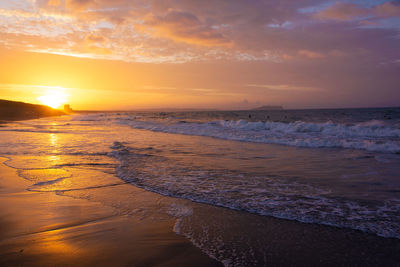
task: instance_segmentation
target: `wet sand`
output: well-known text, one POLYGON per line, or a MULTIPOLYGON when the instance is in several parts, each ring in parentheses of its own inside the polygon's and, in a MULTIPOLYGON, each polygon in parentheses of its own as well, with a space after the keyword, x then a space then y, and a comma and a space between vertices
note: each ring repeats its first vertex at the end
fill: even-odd
POLYGON ((182 234, 189 233, 192 240, 200 247, 214 252, 216 257, 224 262, 236 266, 400 266, 400 240, 384 238, 354 230, 314 224, 300 223, 296 221, 279 219, 266 216, 260 216, 248 213, 199 205, 193 209, 193 215, 183 218, 180 229, 182 234), (204 226, 208 222, 212 222, 212 226, 204 231, 204 226), (224 243, 214 242, 216 240, 224 240, 224 243), (209 240, 214 240, 210 248, 209 240))
MULTIPOLYGON (((176 219, 160 215, 160 218, 118 214, 112 207, 108 207, 97 202, 57 195, 53 192, 31 192, 24 190, 32 183, 19 177, 16 170, 0 164, 0 266, 190 266, 219 266, 220 263, 210 258, 193 245, 185 238, 176 234, 172 230, 176 219)), ((157 205, 160 196, 152 193, 145 193, 144 199, 148 205, 157 205)), ((135 188, 129 185, 120 185, 129 188, 135 188)), ((2 163, 5 158, 0 158, 2 163)))

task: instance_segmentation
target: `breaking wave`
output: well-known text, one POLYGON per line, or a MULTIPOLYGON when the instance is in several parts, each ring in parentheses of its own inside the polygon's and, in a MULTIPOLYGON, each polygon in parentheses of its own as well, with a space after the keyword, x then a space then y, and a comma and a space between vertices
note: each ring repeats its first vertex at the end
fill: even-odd
MULTIPOLYGON (((306 223, 315 223, 355 229, 375 234, 380 236, 400 238, 400 216, 399 212, 400 200, 396 199, 387 199, 383 201, 360 199, 354 199, 334 196, 329 189, 320 187, 298 180, 294 177, 285 177, 273 175, 245 175, 227 170, 209 169, 197 169, 192 166, 188 167, 176 165, 171 161, 161 156, 135 152, 119 142, 115 142, 112 148, 111 156, 119 160, 120 165, 116 170, 116 175, 123 180, 141 188, 167 196, 182 198, 202 203, 274 217, 300 221, 306 223)), ((181 210, 179 214, 189 212, 181 210)))
POLYGON ((284 122, 250 122, 242 120, 223 120, 210 122, 200 123, 172 120, 171 119, 154 121, 144 120, 133 118, 121 118, 116 122, 138 129, 143 129, 160 132, 172 133, 190 135, 206 136, 230 140, 276 144, 304 147, 321 148, 341 148, 358 149, 377 152, 396 153, 400 153, 400 128, 395 125, 387 125, 381 121, 372 121, 353 124, 342 124, 330 122, 320 123, 315 123, 299 121, 286 123, 284 122))

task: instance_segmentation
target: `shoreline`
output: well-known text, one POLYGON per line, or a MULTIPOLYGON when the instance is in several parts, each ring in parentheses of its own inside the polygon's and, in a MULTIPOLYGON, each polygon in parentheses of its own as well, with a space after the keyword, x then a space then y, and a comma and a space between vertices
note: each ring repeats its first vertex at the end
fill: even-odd
MULTIPOLYGON (((53 192, 34 192, 25 190, 31 183, 17 175, 16 170, 5 165, 6 158, 0 157, 0 266, 57 266, 61 265, 66 266, 74 265, 83 266, 150 266, 160 264, 164 266, 184 266, 190 264, 196 266, 222 266, 219 262, 211 259, 182 236, 173 233, 174 217, 165 217, 156 221, 146 218, 116 214, 115 210, 100 203, 66 196, 58 195, 53 192)), ((158 201, 156 194, 148 193, 145 201, 158 201)))

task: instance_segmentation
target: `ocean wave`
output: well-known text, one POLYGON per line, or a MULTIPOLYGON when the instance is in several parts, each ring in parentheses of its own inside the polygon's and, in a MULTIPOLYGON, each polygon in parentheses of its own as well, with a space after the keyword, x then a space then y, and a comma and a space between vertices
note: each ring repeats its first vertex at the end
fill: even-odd
POLYGON ((202 123, 191 123, 174 120, 155 121, 136 119, 119 119, 116 123, 128 125, 133 128, 162 132, 213 137, 230 140, 276 144, 304 147, 321 148, 341 148, 358 149, 377 152, 396 153, 400 153, 400 129, 394 125, 388 125, 381 121, 372 121, 353 124, 342 124, 330 122, 320 123, 315 123, 299 121, 286 123, 269 121, 265 122, 250 122, 242 120, 224 120, 202 123))
MULTIPOLYGON (((182 198, 202 203, 269 216, 286 219, 295 220, 306 223, 315 223, 355 229, 375 234, 380 236, 400 238, 400 216, 399 212, 400 204, 399 199, 374 200, 347 198, 336 196, 328 189, 299 180, 294 177, 286 177, 274 175, 244 175, 233 171, 213 169, 199 169, 192 166, 186 168, 180 165, 176 165, 171 161, 161 156, 137 153, 132 149, 117 142, 113 146, 115 150, 109 154, 120 161, 120 165, 116 170, 116 175, 123 180, 144 189, 167 196, 182 198)), ((191 211, 175 208, 170 212, 181 218, 191 211)), ((179 223, 175 226, 179 231, 179 223)))

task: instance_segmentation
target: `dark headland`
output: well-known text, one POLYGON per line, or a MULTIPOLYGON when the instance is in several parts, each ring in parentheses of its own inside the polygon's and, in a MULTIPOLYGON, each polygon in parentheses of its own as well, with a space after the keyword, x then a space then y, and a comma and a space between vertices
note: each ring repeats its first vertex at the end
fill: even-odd
POLYGON ((4 100, 0 99, 0 121, 12 121, 19 120, 34 119, 42 117, 55 116, 63 115, 65 114, 62 110, 57 110, 47 106, 14 101, 4 100))

